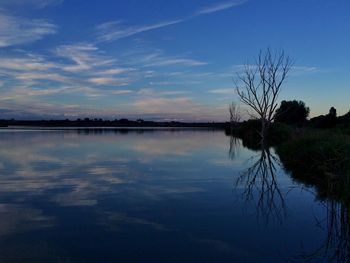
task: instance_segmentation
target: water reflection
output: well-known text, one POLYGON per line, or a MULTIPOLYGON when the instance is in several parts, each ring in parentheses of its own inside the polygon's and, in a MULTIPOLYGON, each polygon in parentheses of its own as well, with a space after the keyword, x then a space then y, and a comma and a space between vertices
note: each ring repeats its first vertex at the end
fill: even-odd
POLYGON ((333 200, 323 202, 324 207, 326 211, 326 216, 322 218, 316 218, 317 226, 321 228, 325 233, 325 237, 323 242, 321 246, 314 251, 310 252, 304 252, 301 257, 307 261, 318 262, 336 262, 341 263, 346 262, 350 262, 350 217, 349 208, 343 204, 333 200))
POLYGON ((281 262, 300 254, 300 239, 306 243, 304 258, 310 258, 311 251, 315 251, 324 234, 315 224, 311 208, 317 208, 315 217, 322 218, 327 215, 323 207, 318 209, 319 203, 311 193, 294 191, 287 199, 286 194, 292 186, 300 190, 300 184, 293 181, 283 170, 273 149, 247 149, 240 140, 226 137, 221 131, 190 130, 162 131, 107 131, 34 131, 30 132, 20 131, 0 132, 0 262, 100 262, 101 258, 111 262, 138 262, 142 261, 159 262, 281 262), (268 224, 257 224, 256 217, 268 224), (232 181, 238 184, 232 192, 232 181), (229 159, 226 153, 230 148, 229 159))
POLYGON ((242 147, 241 142, 241 140, 236 137, 232 136, 230 136, 229 151, 229 156, 231 160, 234 160, 237 156, 239 152, 241 147, 242 147))
MULTIPOLYGON (((288 167, 290 175, 303 185, 299 187, 293 186, 287 191, 282 191, 276 175, 280 169, 284 169, 279 157, 272 148, 263 148, 253 145, 249 142, 243 142, 242 145, 250 148, 259 153, 251 156, 248 160, 248 168, 242 171, 240 175, 236 180, 236 187, 243 187, 243 198, 246 202, 254 204, 258 221, 262 220, 267 224, 272 220, 277 220, 282 225, 287 218, 286 203, 285 199, 288 193, 292 190, 297 190, 306 191, 311 194, 320 205, 324 213, 318 214, 313 216, 315 226, 321 230, 323 234, 322 242, 316 249, 308 250, 302 249, 302 252, 296 256, 291 258, 292 261, 321 262, 350 262, 350 217, 348 188, 349 182, 347 179, 343 180, 336 178, 326 182, 318 179, 318 176, 306 175, 302 174, 299 169, 292 167, 288 167), (312 186, 314 189, 308 189, 307 186, 312 186)), ((234 159, 239 149, 239 139, 230 137, 229 158, 234 159)))
POLYGON ((256 206, 258 222, 262 220, 267 224, 271 220, 278 220, 281 224, 286 215, 285 194, 281 190, 276 177, 277 173, 277 168, 280 164, 278 157, 271 153, 270 148, 262 148, 259 153, 249 159, 250 166, 243 171, 236 181, 236 186, 244 187, 243 194, 246 202, 253 202, 256 206))

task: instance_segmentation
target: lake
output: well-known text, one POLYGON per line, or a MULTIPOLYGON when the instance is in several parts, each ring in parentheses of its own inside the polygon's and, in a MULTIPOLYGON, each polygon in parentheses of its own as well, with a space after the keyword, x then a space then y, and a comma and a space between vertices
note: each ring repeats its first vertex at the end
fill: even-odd
POLYGON ((291 174, 285 171, 273 148, 266 150, 251 150, 243 146, 240 140, 225 136, 224 131, 192 129, 150 130, 38 130, 0 130, 0 262, 305 262, 336 262, 349 255, 344 249, 349 241, 342 233, 344 226, 339 218, 341 205, 334 201, 318 199, 315 188, 293 180, 291 174))

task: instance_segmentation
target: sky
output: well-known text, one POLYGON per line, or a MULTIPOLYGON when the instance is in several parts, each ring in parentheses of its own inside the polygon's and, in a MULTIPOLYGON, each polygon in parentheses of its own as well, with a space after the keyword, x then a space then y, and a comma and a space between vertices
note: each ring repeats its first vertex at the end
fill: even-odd
MULTIPOLYGON (((279 100, 302 99, 311 110, 310 117, 328 113, 330 107, 335 106, 339 115, 349 112, 350 50, 350 2, 346 0, 192 0, 179 0, 175 1, 153 0, 0 0, 0 118, 33 119, 74 119, 83 117, 113 119, 126 118, 132 119, 194 121, 228 121, 228 104, 233 101, 240 103, 234 88, 234 80, 244 64, 252 64, 260 50, 268 48, 285 51, 294 61, 293 67, 282 89, 279 100)), ((248 110, 241 104, 243 114, 248 110)))

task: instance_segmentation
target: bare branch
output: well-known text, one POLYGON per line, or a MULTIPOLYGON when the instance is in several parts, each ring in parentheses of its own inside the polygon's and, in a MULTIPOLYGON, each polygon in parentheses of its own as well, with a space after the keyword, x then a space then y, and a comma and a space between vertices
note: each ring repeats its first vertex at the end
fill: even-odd
POLYGON ((262 126, 260 134, 261 134, 262 140, 266 137, 267 132, 274 118, 274 113, 277 107, 277 102, 279 94, 280 94, 282 85, 287 77, 293 63, 289 56, 286 56, 283 50, 279 52, 272 52, 269 48, 265 51, 260 51, 258 56, 255 61, 256 65, 250 65, 248 62, 244 67, 243 72, 237 76, 237 81, 234 82, 238 96, 243 103, 253 109, 261 121, 262 126))

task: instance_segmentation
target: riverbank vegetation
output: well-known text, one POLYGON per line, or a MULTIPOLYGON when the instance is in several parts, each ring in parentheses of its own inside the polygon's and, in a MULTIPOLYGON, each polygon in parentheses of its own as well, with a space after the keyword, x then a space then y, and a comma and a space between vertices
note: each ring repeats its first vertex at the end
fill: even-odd
POLYGON ((318 195, 322 198, 340 199, 343 202, 350 203, 350 112, 342 116, 337 117, 335 108, 331 107, 328 114, 320 116, 307 120, 309 110, 302 101, 283 101, 280 107, 276 111, 276 116, 275 121, 268 132, 267 139, 262 146, 258 131, 260 130, 260 121, 252 119, 239 123, 232 124, 229 129, 225 129, 227 133, 242 139, 244 145, 257 150, 266 147, 274 146, 285 169, 291 173, 293 178, 306 184, 317 187, 318 195), (283 116, 277 116, 283 112, 283 116))

